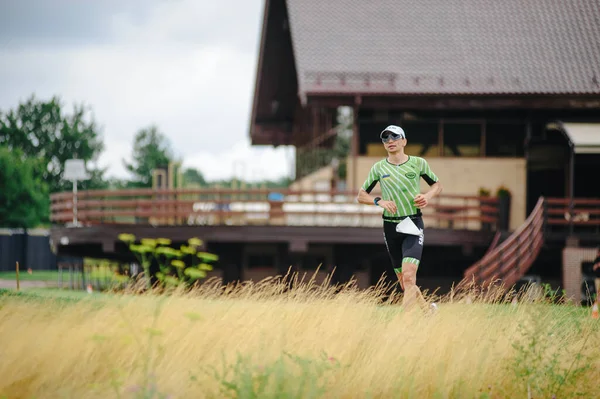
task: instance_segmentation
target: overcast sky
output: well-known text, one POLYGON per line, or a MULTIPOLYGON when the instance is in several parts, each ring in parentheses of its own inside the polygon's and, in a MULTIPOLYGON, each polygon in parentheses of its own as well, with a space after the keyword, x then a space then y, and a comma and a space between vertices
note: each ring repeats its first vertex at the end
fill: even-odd
POLYGON ((70 113, 73 104, 84 103, 93 109, 95 120, 101 125, 105 148, 99 162, 100 166, 109 166, 108 176, 127 177, 121 159, 130 157, 133 138, 138 129, 155 123, 168 138, 177 156, 183 158, 184 165, 199 168, 209 180, 235 175, 254 180, 260 177, 275 179, 289 174, 293 161, 293 148, 250 147, 248 133, 264 0, 17 0, 0 0, 0 110, 8 110, 33 94, 44 100, 58 94, 70 113))

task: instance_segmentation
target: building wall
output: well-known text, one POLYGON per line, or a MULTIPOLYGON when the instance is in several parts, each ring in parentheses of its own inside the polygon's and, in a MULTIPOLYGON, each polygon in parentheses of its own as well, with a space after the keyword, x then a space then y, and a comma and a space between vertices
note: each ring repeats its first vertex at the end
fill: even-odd
POLYGON ((290 186, 290 190, 302 190, 327 191, 331 190, 331 184, 333 176, 333 166, 326 166, 304 177, 293 182, 290 186))
MULTIPOLYGON (((433 157, 426 160, 443 185, 443 194, 450 194, 474 196, 479 195, 480 187, 489 190, 493 196, 498 188, 502 186, 507 187, 512 194, 511 205, 510 229, 514 230, 526 220, 526 196, 527 182, 526 161, 522 158, 473 158, 433 157)), ((383 157, 357 157, 356 172, 358 176, 354 179, 354 171, 353 158, 349 157, 347 179, 348 188, 352 190, 358 190, 367 176, 372 165, 383 157)), ((425 192, 429 186, 421 179, 421 187, 425 192)), ((380 192, 378 184, 373 192, 380 192)))
POLYGON ((581 286, 583 281, 582 270, 582 262, 594 262, 598 249, 594 248, 568 247, 563 249, 563 285, 565 292, 567 298, 577 303, 581 303, 581 286))

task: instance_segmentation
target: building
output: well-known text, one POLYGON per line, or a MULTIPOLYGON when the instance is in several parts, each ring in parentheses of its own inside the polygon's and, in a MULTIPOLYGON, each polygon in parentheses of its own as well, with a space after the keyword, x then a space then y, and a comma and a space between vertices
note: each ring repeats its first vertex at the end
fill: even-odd
MULTIPOLYGON (((510 231, 518 229, 541 196, 600 198, 600 187, 593 183, 600 164, 600 4, 597 0, 573 1, 545 0, 536 2, 448 0, 384 0, 376 3, 352 0, 266 0, 250 132, 253 145, 293 145, 297 147, 296 188, 328 189, 337 184, 335 169, 328 158, 319 159, 318 152, 332 147, 336 136, 336 115, 341 106, 351 108, 353 137, 343 186, 357 191, 373 163, 385 154, 377 134, 390 123, 401 125, 407 133, 409 154, 425 156, 444 184, 444 194, 476 196, 485 191, 495 194, 501 186, 511 192, 510 231)), ((558 234, 556 242, 548 245, 540 257, 552 265, 551 278, 560 280, 560 253, 566 236, 558 234)), ((595 230, 581 238, 586 245, 599 245, 595 230)))

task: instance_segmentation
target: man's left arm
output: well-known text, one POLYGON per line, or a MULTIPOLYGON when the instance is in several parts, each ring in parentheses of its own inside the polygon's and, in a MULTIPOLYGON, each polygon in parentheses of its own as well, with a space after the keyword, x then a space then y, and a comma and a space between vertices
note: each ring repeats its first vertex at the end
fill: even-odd
POLYGON ((431 169, 429 165, 425 159, 423 159, 420 173, 420 177, 424 179, 426 183, 431 187, 426 193, 417 195, 415 198, 415 204, 420 208, 427 206, 428 202, 433 198, 441 193, 443 188, 437 176, 431 169))
POLYGON ((438 181, 431 185, 429 190, 423 195, 426 196, 428 200, 430 200, 441 193, 442 189, 442 184, 438 181))

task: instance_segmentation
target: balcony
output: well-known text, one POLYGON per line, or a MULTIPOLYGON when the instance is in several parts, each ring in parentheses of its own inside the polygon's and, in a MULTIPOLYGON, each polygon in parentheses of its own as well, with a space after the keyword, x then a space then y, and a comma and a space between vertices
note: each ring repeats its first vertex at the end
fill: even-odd
MULTIPOLYGON (((51 221, 58 225, 89 226, 103 224, 132 224, 158 226, 245 226, 251 225, 276 226, 381 227, 382 208, 356 203, 356 192, 340 191, 242 190, 218 189, 170 190, 136 189, 132 190, 100 190, 80 191, 75 199, 71 192, 51 194, 51 221)), ((501 215, 498 198, 455 195, 442 195, 431 202, 423 211, 423 218, 428 228, 495 231, 503 219, 509 215, 501 215)))

